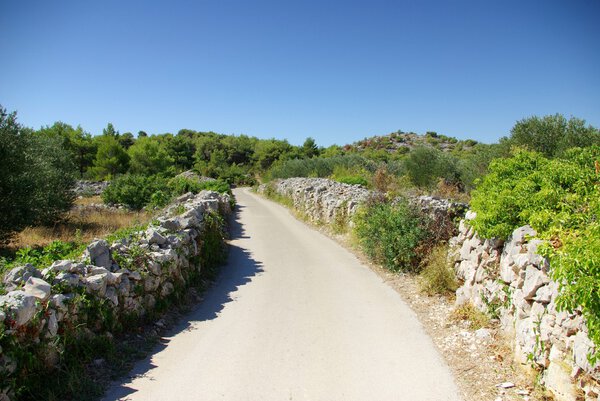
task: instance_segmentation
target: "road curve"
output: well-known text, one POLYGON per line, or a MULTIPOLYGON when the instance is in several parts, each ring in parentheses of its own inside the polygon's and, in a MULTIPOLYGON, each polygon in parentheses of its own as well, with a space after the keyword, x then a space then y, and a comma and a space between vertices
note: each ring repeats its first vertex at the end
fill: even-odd
POLYGON ((137 364, 130 378, 111 387, 103 400, 142 400, 146 401, 189 400, 281 401, 286 400, 428 401, 461 400, 452 375, 411 310, 390 287, 346 250, 325 236, 293 218, 285 208, 252 194, 246 189, 235 189, 239 209, 233 229, 229 261, 217 282, 205 295, 205 299, 167 339, 168 343, 147 359, 137 364))

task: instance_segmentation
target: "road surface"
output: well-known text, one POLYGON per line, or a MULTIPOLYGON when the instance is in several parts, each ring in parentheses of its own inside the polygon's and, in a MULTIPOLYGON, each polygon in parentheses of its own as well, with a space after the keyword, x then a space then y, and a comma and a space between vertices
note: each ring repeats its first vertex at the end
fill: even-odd
POLYGON ((147 359, 138 363, 129 378, 111 386, 104 400, 184 400, 281 401, 285 400, 326 401, 344 400, 371 401, 401 400, 412 401, 448 401, 461 399, 453 377, 414 314, 393 290, 349 252, 327 237, 298 221, 283 207, 250 193, 248 189, 235 189, 239 209, 233 230, 229 260, 216 284, 205 295, 205 299, 167 339, 168 343, 147 359))

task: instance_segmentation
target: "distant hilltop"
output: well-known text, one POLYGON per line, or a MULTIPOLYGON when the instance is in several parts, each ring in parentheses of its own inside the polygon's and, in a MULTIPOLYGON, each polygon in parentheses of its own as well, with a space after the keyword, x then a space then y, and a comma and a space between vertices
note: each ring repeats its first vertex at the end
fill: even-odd
POLYGON ((404 132, 400 130, 383 136, 375 136, 363 139, 352 144, 344 145, 343 150, 348 151, 384 150, 390 153, 408 153, 411 149, 421 146, 432 147, 446 152, 468 150, 475 146, 478 142, 471 139, 463 140, 429 131, 423 135, 417 134, 413 132, 404 132))

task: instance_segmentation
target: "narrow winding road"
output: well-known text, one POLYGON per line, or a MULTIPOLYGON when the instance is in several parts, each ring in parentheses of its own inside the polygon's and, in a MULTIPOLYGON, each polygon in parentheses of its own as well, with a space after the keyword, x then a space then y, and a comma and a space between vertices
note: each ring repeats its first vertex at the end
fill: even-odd
POLYGON ((217 283, 205 295, 205 299, 169 337, 167 345, 136 365, 131 379, 112 385, 104 400, 206 400, 259 401, 263 400, 384 401, 388 400, 425 401, 461 400, 450 372, 413 313, 394 291, 349 252, 327 237, 296 220, 285 208, 256 196, 245 189, 237 189, 235 193, 239 208, 233 231, 229 261, 217 283))

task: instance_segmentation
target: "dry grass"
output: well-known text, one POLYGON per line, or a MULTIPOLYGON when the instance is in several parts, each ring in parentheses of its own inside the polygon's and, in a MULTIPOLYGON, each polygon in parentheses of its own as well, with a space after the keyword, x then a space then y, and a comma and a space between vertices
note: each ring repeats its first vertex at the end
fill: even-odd
POLYGON ((476 308, 472 303, 466 303, 456 308, 452 313, 451 319, 455 321, 468 321, 470 329, 476 330, 481 328, 490 326, 490 319, 487 315, 476 308))
POLYGON ((424 260, 424 267, 419 278, 419 284, 421 291, 429 295, 449 295, 454 293, 458 287, 458 285, 453 268, 448 262, 447 257, 448 250, 446 245, 437 245, 432 251, 424 260))
POLYGON ((432 194, 433 196, 437 196, 442 198, 449 199, 459 202, 468 203, 470 202, 470 195, 462 191, 455 185, 450 184, 446 183, 444 179, 439 179, 437 185, 432 194))
POLYGON ((30 227, 25 229, 17 235, 9 245, 9 249, 17 249, 23 247, 39 247, 47 245, 55 240, 68 241, 76 240, 85 242, 89 242, 95 238, 103 237, 119 229, 137 224, 143 224, 149 222, 153 216, 149 213, 124 210, 106 209, 92 206, 92 204, 102 204, 100 197, 80 198, 75 203, 75 207, 66 215, 64 219, 53 226, 46 226, 30 227))

